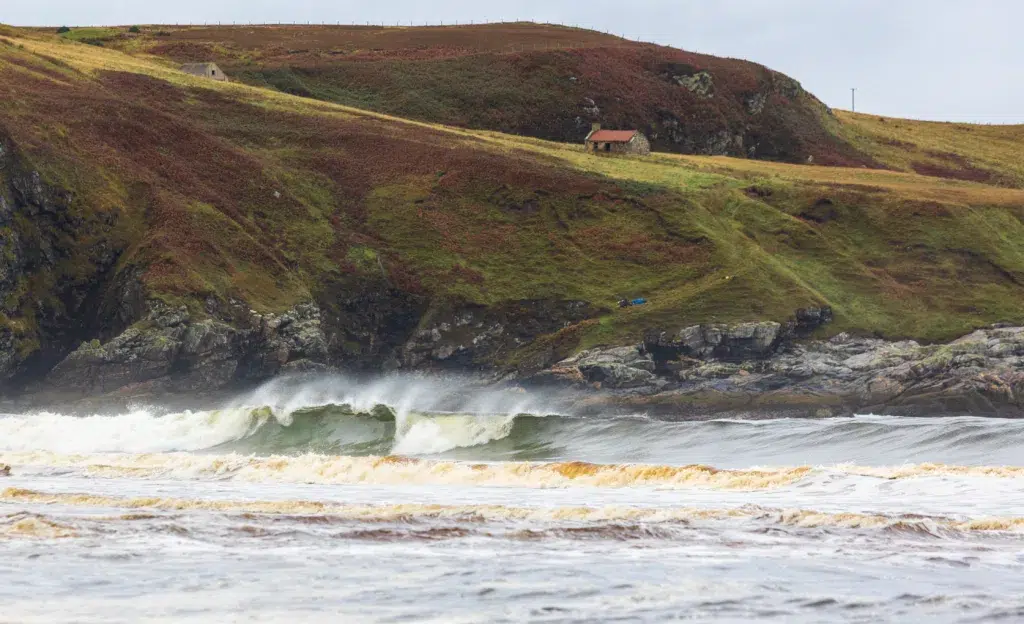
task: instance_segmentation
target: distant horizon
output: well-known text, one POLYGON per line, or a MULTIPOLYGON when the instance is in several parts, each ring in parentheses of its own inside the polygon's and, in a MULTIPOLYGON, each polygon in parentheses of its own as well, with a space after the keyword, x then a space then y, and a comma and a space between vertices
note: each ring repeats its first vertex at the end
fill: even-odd
POLYGON ((369 6, 323 0, 248 2, 244 0, 180 0, 174 4, 140 6, 123 0, 96 0, 86 5, 70 0, 50 0, 44 4, 21 4, 0 9, 0 23, 37 28, 149 25, 200 26, 299 26, 304 25, 410 27, 496 24, 523 22, 546 23, 607 33, 629 39, 717 56, 749 60, 792 76, 833 109, 850 109, 850 88, 857 87, 857 112, 915 120, 993 125, 1024 125, 1024 82, 1016 80, 1018 59, 1024 57, 1024 42, 1013 30, 1024 18, 1024 5, 1007 5, 999 0, 978 0, 967 7, 953 0, 855 1, 778 0, 757 5, 750 0, 721 0, 713 5, 691 1, 635 0, 624 16, 615 0, 510 0, 497 9, 478 5, 471 0, 440 0, 427 8, 411 0, 387 0, 369 6))

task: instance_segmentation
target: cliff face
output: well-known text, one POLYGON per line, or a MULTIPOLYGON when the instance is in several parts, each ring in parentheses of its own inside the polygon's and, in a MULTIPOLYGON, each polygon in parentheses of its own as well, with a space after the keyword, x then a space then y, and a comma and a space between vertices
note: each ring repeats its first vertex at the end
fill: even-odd
POLYGON ((125 247, 116 234, 117 214, 83 212, 71 193, 44 181, 39 171, 32 168, 0 126, 0 252, 3 260, 0 269, 0 389, 46 371, 83 340, 115 332, 132 321, 134 301, 112 295, 107 289, 112 283, 115 266, 125 247))

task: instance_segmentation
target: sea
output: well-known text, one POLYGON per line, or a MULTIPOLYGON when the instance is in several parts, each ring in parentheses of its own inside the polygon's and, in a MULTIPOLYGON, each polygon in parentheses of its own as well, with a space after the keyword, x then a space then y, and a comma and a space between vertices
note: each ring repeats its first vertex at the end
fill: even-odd
POLYGON ((372 380, 328 377, 276 381, 251 391, 190 407, 143 403, 102 410, 32 410, 0 415, 0 460, 11 472, 0 480, 0 622, 668 622, 1024 622, 1024 421, 970 418, 907 418, 872 416, 812 420, 703 418, 685 420, 637 414, 575 415, 544 392, 480 387, 457 378, 389 377, 372 380))

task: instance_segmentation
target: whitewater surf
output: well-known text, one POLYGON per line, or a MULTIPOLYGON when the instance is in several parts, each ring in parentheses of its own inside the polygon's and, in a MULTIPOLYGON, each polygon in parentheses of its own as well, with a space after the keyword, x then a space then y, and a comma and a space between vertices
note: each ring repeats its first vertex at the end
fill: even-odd
POLYGON ((1008 618, 1024 609, 1024 421, 965 418, 904 419, 866 415, 847 419, 669 422, 641 414, 580 417, 542 393, 472 387, 455 378, 393 377, 370 381, 327 377, 308 381, 282 380, 226 401, 184 409, 152 404, 86 415, 51 410, 0 415, 0 464, 11 465, 11 476, 0 479, 0 585, 5 618, 28 622, 59 609, 77 621, 262 618, 458 621, 551 619, 570 611, 576 621, 637 616, 660 622, 681 613, 702 613, 708 619, 871 620, 894 615, 932 621, 1008 618), (52 587, 46 607, 20 587, 52 587), (126 599, 129 591, 157 597, 143 602, 126 599))

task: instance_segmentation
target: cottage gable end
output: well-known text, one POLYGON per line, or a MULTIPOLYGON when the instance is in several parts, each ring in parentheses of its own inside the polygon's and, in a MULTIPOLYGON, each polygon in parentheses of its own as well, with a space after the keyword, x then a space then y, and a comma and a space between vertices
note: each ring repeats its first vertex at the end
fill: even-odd
POLYGON ((228 80, 226 75, 215 63, 209 62, 207 63, 187 63, 182 65, 180 69, 184 72, 189 74, 214 80, 223 81, 228 80))

